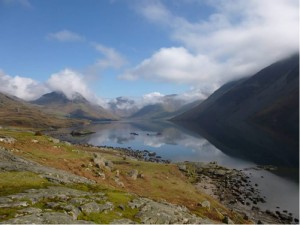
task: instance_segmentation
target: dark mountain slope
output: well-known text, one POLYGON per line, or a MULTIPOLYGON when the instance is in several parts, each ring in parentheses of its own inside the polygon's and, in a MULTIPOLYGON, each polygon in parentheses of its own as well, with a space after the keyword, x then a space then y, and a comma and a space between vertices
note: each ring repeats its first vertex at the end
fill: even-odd
POLYGON ((163 103, 159 103, 145 106, 131 116, 130 115, 130 119, 137 120, 167 120, 171 118, 189 110, 198 105, 202 101, 195 101, 190 103, 189 103, 182 106, 180 104, 176 107, 169 107, 167 104, 163 103))
MULTIPOLYGON (((298 164, 299 146, 299 55, 295 55, 289 58, 270 65, 253 76, 248 78, 230 83, 223 86, 197 107, 173 119, 173 120, 186 122, 193 121, 193 128, 196 125, 203 130, 216 141, 225 142, 228 147, 227 153, 239 147, 234 145, 240 142, 248 143, 249 151, 257 151, 257 156, 266 157, 276 154, 278 155, 278 160, 284 160, 283 154, 286 153, 286 164, 298 164)), ((244 150, 245 155, 249 154, 244 150)))
POLYGON ((63 93, 56 92, 52 92, 42 96, 38 99, 31 102, 34 104, 40 105, 48 111, 54 113, 64 116, 73 118, 86 119, 95 121, 106 120, 116 120, 117 118, 102 107, 97 105, 92 104, 81 95, 78 93, 74 96, 72 100, 68 99, 63 93))

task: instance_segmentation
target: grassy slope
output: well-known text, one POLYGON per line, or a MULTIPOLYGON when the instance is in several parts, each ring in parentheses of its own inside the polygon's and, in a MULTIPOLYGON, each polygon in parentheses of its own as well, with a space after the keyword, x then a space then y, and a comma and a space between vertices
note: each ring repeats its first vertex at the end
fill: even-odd
MULTIPOLYGON (((219 222, 223 219, 219 217, 218 211, 228 215, 237 223, 244 223, 245 221, 237 214, 227 209, 216 200, 205 194, 198 192, 194 186, 178 169, 176 165, 170 164, 158 164, 127 159, 124 160, 121 153, 111 149, 68 145, 63 143, 55 144, 49 140, 48 136, 34 136, 33 132, 18 131, 14 130, 0 129, 0 136, 8 136, 16 138, 18 140, 13 144, 0 143, 3 146, 9 149, 13 149, 14 153, 28 159, 56 168, 68 171, 88 178, 96 181, 97 185, 93 187, 80 187, 88 190, 99 189, 106 189, 117 202, 121 200, 118 198, 124 199, 124 194, 119 194, 113 190, 123 191, 133 193, 156 200, 164 199, 172 203, 184 205, 196 214, 200 216, 209 218, 219 222), (95 172, 96 168, 90 167, 92 159, 92 152, 101 152, 104 158, 112 160, 116 168, 112 171, 105 171, 106 179, 104 180, 98 177, 95 172), (127 174, 131 169, 136 169, 144 174, 144 178, 135 180, 130 179, 127 174), (120 179, 126 187, 122 188, 111 179, 115 176, 115 170, 120 170, 120 179), (211 204, 211 210, 202 208, 197 204, 205 200, 209 200, 211 204), (32 139, 38 140, 38 143, 33 143, 32 139)), ((37 187, 44 184, 43 181, 38 181, 37 187)), ((11 180, 11 188, 14 188, 15 181, 11 180)), ((7 176, 0 172, 0 179, 7 176)), ((22 174, 31 177, 35 177, 31 174, 22 174)), ((9 182, 6 182, 6 188, 9 188, 9 182)), ((98 217, 93 220, 98 221, 98 217)), ((23 184, 23 181, 18 184, 23 184)))

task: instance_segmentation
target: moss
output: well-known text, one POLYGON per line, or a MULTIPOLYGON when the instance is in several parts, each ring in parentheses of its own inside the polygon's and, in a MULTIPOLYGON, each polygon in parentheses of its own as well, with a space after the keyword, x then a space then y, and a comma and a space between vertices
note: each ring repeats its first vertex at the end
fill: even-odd
POLYGON ((115 205, 118 204, 126 204, 130 201, 134 199, 135 198, 131 195, 127 193, 115 191, 111 191, 107 192, 108 201, 109 201, 115 204, 115 205))
POLYGON ((30 172, 1 172, 0 175, 0 196, 7 195, 15 193, 18 193, 28 189, 35 188, 43 188, 48 186, 49 182, 45 179, 42 178, 38 175, 34 173, 30 172))
POLYGON ((18 210, 20 209, 10 208, 1 208, 0 213, 0 222, 3 221, 13 218, 14 218, 17 212, 17 210, 18 210))
POLYGON ((112 211, 103 212, 99 213, 91 213, 87 215, 83 214, 81 214, 78 216, 78 220, 82 220, 91 221, 95 223, 104 224, 108 224, 117 219, 127 218, 138 223, 141 221, 139 219, 135 218, 135 216, 138 212, 138 209, 135 209, 127 208, 123 211, 119 210, 121 209, 116 209, 112 211))

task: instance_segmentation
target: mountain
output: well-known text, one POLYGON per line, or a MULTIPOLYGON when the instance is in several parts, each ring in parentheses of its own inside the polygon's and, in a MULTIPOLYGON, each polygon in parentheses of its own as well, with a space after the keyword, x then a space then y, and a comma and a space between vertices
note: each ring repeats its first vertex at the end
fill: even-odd
POLYGON ((234 144, 244 141, 248 144, 249 151, 258 151, 258 155, 265 157, 269 157, 269 153, 273 152, 278 153, 278 160, 284 160, 279 158, 284 154, 289 155, 285 163, 298 164, 299 126, 299 56, 298 54, 275 63, 261 70, 253 76, 229 83, 224 85, 198 106, 172 119, 174 121, 180 121, 184 123, 192 122, 194 129, 200 129, 213 139, 212 141, 220 144, 225 142, 227 146, 227 153, 232 153, 237 146, 234 144))
POLYGON ((130 119, 137 120, 167 120, 184 112, 191 109, 200 103, 202 101, 196 101, 191 103, 185 104, 184 105, 182 100, 172 99, 175 96, 166 96, 166 97, 162 103, 159 103, 147 105, 142 108, 129 117, 130 119))
POLYGON ((86 119, 94 121, 111 120, 117 120, 118 118, 110 113, 102 107, 98 105, 95 105, 91 103, 80 94, 76 93, 72 96, 72 100, 68 99, 66 95, 60 92, 53 92, 45 94, 36 100, 31 102, 31 103, 42 106, 49 112, 57 114, 66 117, 82 119, 86 119))
POLYGON ((138 108, 135 101, 131 99, 124 97, 117 97, 117 98, 108 102, 109 110, 110 111, 115 115, 125 118, 128 117, 134 113, 138 111, 138 108))
POLYGON ((58 118, 53 115, 44 112, 37 107, 20 99, 16 97, 1 93, 0 94, 0 125, 5 126, 14 126, 23 127, 38 128, 61 127, 66 127, 71 126, 75 124, 80 124, 81 122, 73 120, 68 119, 58 118))

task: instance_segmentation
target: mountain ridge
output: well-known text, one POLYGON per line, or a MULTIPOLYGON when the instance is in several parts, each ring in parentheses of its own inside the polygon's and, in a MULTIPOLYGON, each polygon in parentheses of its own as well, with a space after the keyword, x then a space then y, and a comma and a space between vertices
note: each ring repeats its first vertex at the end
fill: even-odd
POLYGON ((15 126, 35 128, 36 127, 40 128, 59 127, 65 127, 72 126, 76 124, 83 124, 83 121, 72 120, 58 117, 50 113, 45 112, 38 107, 31 104, 23 100, 11 95, 0 92, 0 125, 9 126, 15 126))
POLYGON ((82 119, 86 119, 94 121, 103 121, 116 120, 119 118, 113 115, 101 106, 93 104, 90 102, 79 93, 75 93, 73 99, 69 99, 66 95, 61 92, 52 92, 48 93, 33 101, 31 103, 41 106, 45 109, 50 112, 55 113, 62 115, 66 117, 82 119))
POLYGON ((225 84, 194 109, 188 111, 172 119, 172 121, 189 127, 195 131, 205 133, 206 137, 216 144, 221 148, 223 146, 227 154, 244 155, 246 160, 247 151, 255 151, 257 154, 256 162, 262 162, 261 159, 265 157, 276 156, 275 163, 280 164, 282 160, 287 165, 298 165, 299 149, 299 53, 286 59, 274 63, 250 77, 240 80, 225 84))

